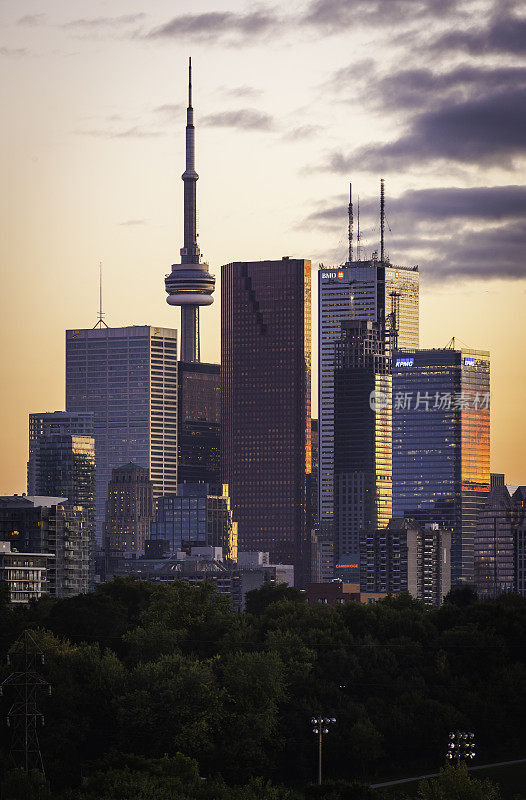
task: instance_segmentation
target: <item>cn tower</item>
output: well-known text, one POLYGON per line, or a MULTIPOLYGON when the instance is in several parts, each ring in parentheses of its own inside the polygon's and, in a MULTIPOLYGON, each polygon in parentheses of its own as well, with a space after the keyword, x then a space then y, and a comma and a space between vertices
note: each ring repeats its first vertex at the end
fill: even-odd
POLYGON ((186 169, 182 176, 184 184, 184 244, 180 251, 181 263, 172 265, 172 271, 165 279, 165 288, 168 295, 167 300, 168 304, 181 306, 181 343, 180 360, 184 362, 200 362, 199 306, 212 304, 216 278, 208 272, 208 264, 201 262, 200 249, 197 242, 196 217, 196 184, 199 177, 195 169, 195 130, 193 120, 191 64, 191 57, 189 63, 189 75, 186 135, 186 169))

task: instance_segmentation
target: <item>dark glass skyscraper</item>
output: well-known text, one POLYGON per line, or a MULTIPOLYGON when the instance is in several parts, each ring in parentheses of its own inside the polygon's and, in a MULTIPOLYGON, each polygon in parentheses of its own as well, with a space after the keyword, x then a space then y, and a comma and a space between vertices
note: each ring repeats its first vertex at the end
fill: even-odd
POLYGON ((180 362, 178 366, 178 480, 180 484, 197 482, 220 483, 220 424, 221 406, 220 365, 200 362, 180 362))
POLYGON ((493 486, 478 516, 474 546, 474 581, 477 592, 481 598, 497 597, 500 593, 513 591, 515 586, 515 561, 516 525, 519 514, 517 507, 504 483, 493 486))
POLYGON ((293 563, 295 567, 295 583, 301 586, 308 578, 310 551, 306 521, 306 479, 311 470, 310 370, 311 366, 311 290, 309 261, 285 258, 280 261, 238 262, 222 266, 222 414, 222 480, 229 485, 234 518, 238 522, 239 550, 269 551, 272 563, 293 563))
POLYGON ((353 320, 341 323, 341 337, 335 345, 334 394, 334 547, 335 575, 344 578, 355 576, 358 568, 361 530, 385 527, 391 516, 391 415, 390 396, 391 390, 390 357, 386 349, 383 327, 379 322, 353 320))
POLYGON ((423 521, 436 522, 452 532, 451 562, 453 584, 474 581, 474 541, 478 514, 489 492, 490 476, 490 411, 489 407, 490 361, 488 351, 445 349, 403 351, 395 352, 393 370, 393 517, 412 517, 423 521))

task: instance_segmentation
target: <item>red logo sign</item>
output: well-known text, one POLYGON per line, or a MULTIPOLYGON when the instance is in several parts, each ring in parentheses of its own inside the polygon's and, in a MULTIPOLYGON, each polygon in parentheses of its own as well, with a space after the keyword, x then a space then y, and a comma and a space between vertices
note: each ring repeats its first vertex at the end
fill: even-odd
POLYGON ((399 273, 397 270, 395 273, 395 278, 398 279, 399 277, 399 273))
POLYGON ((344 272, 342 271, 338 271, 337 276, 338 279, 343 279, 344 277, 344 272))

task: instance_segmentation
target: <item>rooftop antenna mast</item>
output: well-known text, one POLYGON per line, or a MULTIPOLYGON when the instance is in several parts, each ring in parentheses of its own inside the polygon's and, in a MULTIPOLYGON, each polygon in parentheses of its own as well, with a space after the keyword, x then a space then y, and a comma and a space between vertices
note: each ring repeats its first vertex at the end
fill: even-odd
POLYGON ((385 179, 381 178, 380 193, 380 233, 381 237, 380 246, 380 261, 383 265, 384 261, 384 241, 385 219, 385 193, 384 180, 385 179))
POLYGON ((352 262, 353 258, 353 215, 352 192, 352 182, 349 185, 349 194, 348 217, 348 263, 352 262))
POLYGON ((102 328, 102 326, 109 327, 103 318, 104 314, 102 310, 102 263, 100 260, 99 265, 99 308, 98 319, 95 325, 94 324, 94 329, 98 327, 102 328))

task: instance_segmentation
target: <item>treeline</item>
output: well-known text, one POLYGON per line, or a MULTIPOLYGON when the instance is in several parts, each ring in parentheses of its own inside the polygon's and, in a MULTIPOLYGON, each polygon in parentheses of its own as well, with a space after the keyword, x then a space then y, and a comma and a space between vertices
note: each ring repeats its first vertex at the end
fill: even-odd
MULTIPOLYGON (((228 600, 206 584, 194 588, 183 582, 159 584, 119 579, 101 586, 96 593, 58 601, 45 597, 23 609, 3 601, 0 608, 1 680, 16 667, 16 638, 28 628, 46 658, 37 670, 52 686, 52 696, 43 693, 38 702, 47 723, 38 733, 52 796, 72 800, 131 798, 227 800, 291 800, 305 797, 380 798, 380 793, 350 785, 437 771, 444 762, 449 730, 474 730, 479 764, 526 756, 526 599, 511 594, 483 604, 468 590, 452 593, 441 609, 429 609, 406 594, 369 606, 351 602, 333 608, 320 604, 311 608, 297 590, 270 586, 249 594, 246 614, 233 613, 228 600), (320 714, 338 719, 324 738, 324 775, 333 782, 334 794, 319 794, 316 786, 305 788, 317 775, 317 743, 310 720, 320 714), (11 651, 11 667, 4 662, 11 651)), ((12 728, 0 726, 0 742, 4 800, 17 797, 15 787, 27 778, 7 768, 12 728)), ((5 688, 2 712, 4 720, 13 699, 5 688)), ((46 797, 33 775, 35 797, 46 797)))

